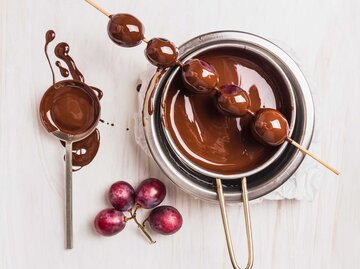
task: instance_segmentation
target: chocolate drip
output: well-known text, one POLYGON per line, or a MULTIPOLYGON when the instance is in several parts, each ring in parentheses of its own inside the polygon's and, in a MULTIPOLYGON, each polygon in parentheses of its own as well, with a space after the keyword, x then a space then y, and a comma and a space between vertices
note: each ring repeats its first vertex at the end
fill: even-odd
POLYGON ((84 77, 78 69, 74 61, 69 55, 69 45, 64 42, 57 44, 54 51, 57 57, 65 62, 69 69, 63 68, 58 60, 55 65, 59 67, 62 76, 67 77, 70 72, 74 80, 65 80, 55 83, 54 73, 48 57, 47 48, 48 44, 55 39, 55 31, 49 30, 46 34, 45 53, 51 68, 53 75, 53 80, 54 84, 45 92, 40 104, 40 113, 41 119, 46 129, 50 132, 59 130, 65 133, 74 135, 83 133, 93 126, 98 118, 100 111, 100 106, 99 101, 103 95, 102 91, 94 87, 90 87, 84 83, 84 77))
POLYGON ((69 76, 69 72, 66 68, 62 66, 60 61, 56 61, 55 64, 59 69, 62 76, 62 77, 66 77, 65 78, 69 76))
POLYGON ((90 86, 94 91, 97 95, 98 99, 101 100, 103 96, 103 91, 93 86, 90 86))
POLYGON ((54 40, 56 35, 54 31, 52 30, 48 30, 46 33, 45 37, 46 43, 45 41, 44 51, 48 62, 51 70, 53 82, 54 85, 55 83, 55 77, 53 68, 49 58, 47 48, 48 50, 48 45, 54 40))
MULTIPOLYGON (((40 104, 40 117, 43 124, 49 133, 58 130, 64 133, 74 135, 81 134, 87 131, 97 123, 101 107, 99 101, 103 96, 103 92, 99 89, 88 85, 84 83, 84 77, 78 69, 74 61, 69 55, 69 45, 63 42, 58 44, 55 48, 54 52, 58 58, 64 61, 68 68, 61 66, 61 61, 56 61, 56 65, 59 69, 62 76, 67 78, 71 74, 74 80, 63 80, 56 83, 53 69, 47 52, 48 44, 55 39, 55 32, 50 30, 46 33, 45 54, 51 68, 53 79, 53 84, 45 93, 40 104)), ((94 158, 99 148, 100 140, 100 132, 96 128, 89 136, 80 141, 73 143, 73 165, 78 168, 73 171, 77 171, 91 162, 94 158)), ((64 145, 64 142, 60 142, 64 145)))
MULTIPOLYGON (((89 164, 95 157, 98 151, 100 144, 100 133, 98 129, 95 129, 94 132, 84 139, 80 141, 73 143, 72 147, 73 149, 73 166, 77 167, 79 168, 74 169, 74 171, 78 171, 79 170, 83 167, 89 164)), ((65 146, 65 143, 61 141, 61 145, 65 146)))
MULTIPOLYGON (((248 92, 251 102, 250 106, 250 110, 254 112, 258 111, 261 107, 261 105, 264 106, 265 102, 262 102, 259 91, 256 85, 252 85, 249 89, 248 92)), ((249 129, 250 127, 250 125, 253 119, 253 116, 249 114, 248 114, 241 119, 240 124, 242 129, 249 129)))
POLYGON ((83 82, 85 81, 83 76, 81 72, 80 72, 71 56, 69 54, 70 48, 68 44, 64 42, 62 42, 56 45, 54 52, 57 57, 65 62, 68 67, 68 69, 73 79, 77 81, 83 82))
MULTIPOLYGON (((154 99, 155 89, 154 85, 156 85, 159 81, 161 77, 166 71, 165 69, 160 69, 158 68, 156 73, 151 80, 147 89, 147 90, 152 89, 149 100, 148 101, 148 114, 151 115, 153 114, 154 110, 154 99)), ((144 126, 144 121, 143 124, 144 126)))

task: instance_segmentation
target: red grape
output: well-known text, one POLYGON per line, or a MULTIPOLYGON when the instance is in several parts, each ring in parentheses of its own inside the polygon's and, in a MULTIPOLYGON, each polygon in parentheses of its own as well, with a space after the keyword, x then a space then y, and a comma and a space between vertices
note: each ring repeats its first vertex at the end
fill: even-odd
POLYGON ((126 223, 124 214, 121 212, 112 208, 102 210, 95 218, 94 223, 97 232, 105 236, 111 236, 116 234, 123 230, 125 227, 126 223))
POLYGON ((126 211, 130 209, 134 206, 135 200, 135 191, 133 187, 128 183, 124 181, 119 181, 117 182, 116 182, 110 187, 108 196, 110 202, 114 208, 120 211, 126 211))
POLYGON ((178 210, 173 207, 169 206, 161 206, 152 210, 151 212, 148 220, 150 225, 153 230, 161 234, 166 235, 170 235, 176 233, 182 226, 183 220, 181 215, 178 210))
POLYGON ((136 191, 136 203, 142 207, 142 208, 149 209, 153 208, 160 204, 164 199, 166 194, 166 188, 164 184, 159 180, 155 178, 151 178, 144 180, 138 187, 136 191))

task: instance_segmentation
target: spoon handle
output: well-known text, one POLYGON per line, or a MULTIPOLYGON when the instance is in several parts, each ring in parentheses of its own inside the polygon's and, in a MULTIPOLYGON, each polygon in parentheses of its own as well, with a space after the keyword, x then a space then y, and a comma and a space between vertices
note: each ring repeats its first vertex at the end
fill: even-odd
POLYGON ((65 158, 66 164, 66 179, 65 186, 66 190, 65 207, 65 213, 66 245, 66 249, 72 249, 73 247, 73 222, 72 201, 72 142, 66 142, 66 154, 65 158))

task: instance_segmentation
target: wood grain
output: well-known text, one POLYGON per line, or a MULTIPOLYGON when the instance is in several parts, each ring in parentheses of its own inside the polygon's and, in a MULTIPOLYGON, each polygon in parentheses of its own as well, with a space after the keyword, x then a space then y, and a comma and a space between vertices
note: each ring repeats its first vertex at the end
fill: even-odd
MULTIPOLYGON (((146 60, 143 56, 144 46, 128 49, 119 48, 108 39, 106 31, 107 18, 81 0, 62 0, 0 0, 0 260, 0 269, 6 269, 155 268, 230 268, 218 206, 196 200, 174 187, 160 171, 152 159, 147 158, 134 141, 133 115, 136 108, 136 85, 139 73, 146 69, 146 60), (39 121, 37 112, 40 98, 51 82, 50 72, 43 54, 44 34, 50 27, 58 33, 57 41, 67 41, 71 46, 71 52, 89 84, 102 88, 105 94, 102 103, 104 119, 115 123, 115 127, 101 126, 102 143, 98 155, 92 164, 74 175, 74 214, 75 250, 66 252, 63 247, 64 149, 56 140, 45 132, 39 121), (183 213, 184 225, 181 232, 171 237, 156 236, 158 243, 152 246, 148 245, 134 225, 129 224, 125 231, 113 238, 102 238, 93 233, 92 222, 95 214, 107 205, 103 196, 111 183, 123 178, 134 184, 149 176, 158 177, 167 183, 168 191, 166 204, 174 205, 183 213)), ((98 3, 111 12, 124 12, 136 15, 146 26, 146 37, 164 36, 179 44, 201 33, 223 29, 235 29, 253 32, 285 44, 295 52, 300 65, 311 85, 315 98, 322 110, 317 110, 321 151, 315 153, 343 172, 339 178, 324 169, 322 175, 326 180, 314 202, 304 202, 292 200, 254 204, 251 209, 255 247, 255 268, 267 269, 272 268, 358 268, 360 263, 360 215, 359 152, 360 114, 358 108, 360 97, 360 2, 356 0, 246 1, 229 0, 197 1, 184 0, 176 2, 163 0, 113 1, 98 0, 98 3)), ((242 210, 235 206, 228 209, 239 259, 244 259, 246 252, 242 210)))

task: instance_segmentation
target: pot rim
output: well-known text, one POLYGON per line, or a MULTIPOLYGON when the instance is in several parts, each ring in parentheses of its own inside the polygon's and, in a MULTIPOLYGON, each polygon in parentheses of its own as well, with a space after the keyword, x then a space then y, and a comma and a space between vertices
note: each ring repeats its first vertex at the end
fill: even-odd
MULTIPOLYGON (((306 148, 310 146, 314 128, 314 106, 309 87, 305 78, 299 67, 290 56, 276 45, 269 41, 259 36, 250 33, 237 31, 218 31, 201 35, 192 39, 184 44, 179 48, 180 55, 184 55, 205 45, 228 40, 237 40, 241 41, 246 40, 250 43, 260 43, 275 55, 281 67, 286 70, 287 75, 295 91, 297 107, 302 111, 302 115, 297 114, 297 118, 301 117, 303 127, 299 133, 299 137, 297 141, 306 148)), ((198 182, 191 179, 193 175, 191 171, 187 171, 176 162, 165 148, 161 139, 160 128, 156 118, 156 112, 149 114, 149 106, 156 107, 156 102, 159 98, 160 91, 156 86, 166 82, 166 75, 170 73, 171 69, 166 71, 162 70, 158 70, 153 77, 149 84, 148 90, 145 96, 143 108, 143 122, 145 137, 150 151, 155 161, 171 181, 186 192, 198 198, 209 201, 213 201, 217 200, 217 194, 215 188, 207 188, 203 186, 198 182)), ((250 200, 261 197, 277 188, 285 182, 296 170, 303 160, 304 156, 301 152, 288 145, 286 150, 291 152, 291 158, 280 166, 271 174, 271 178, 254 187, 250 187, 248 191, 250 200)), ((241 190, 240 188, 235 191, 229 189, 225 191, 225 201, 239 203, 241 196, 241 190)))

